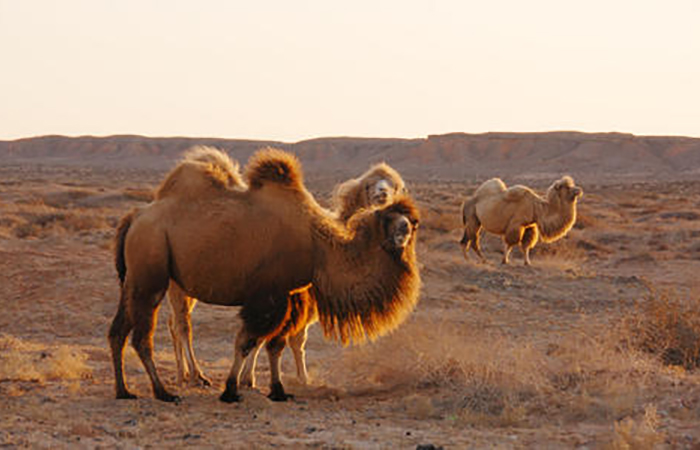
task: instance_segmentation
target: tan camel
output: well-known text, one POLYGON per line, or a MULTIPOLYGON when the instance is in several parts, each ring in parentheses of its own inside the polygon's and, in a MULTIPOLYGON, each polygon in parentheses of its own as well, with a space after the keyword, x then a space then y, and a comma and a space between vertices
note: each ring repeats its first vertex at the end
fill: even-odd
POLYGON ((387 203, 395 196, 407 192, 402 178, 395 170, 385 163, 380 163, 373 166, 358 178, 349 180, 337 186, 334 190, 332 203, 334 210, 341 221, 347 222, 351 216, 361 209, 373 205, 379 205, 387 203))
MULTIPOLYGON (((214 195, 221 188, 243 191, 247 189, 239 170, 239 165, 225 153, 214 148, 205 146, 196 146, 187 151, 171 175, 167 177, 155 193, 155 199, 160 200, 168 196, 180 196, 201 195, 201 192, 213 190, 214 195)), ((211 385, 210 379, 204 375, 195 356, 192 342, 191 313, 197 302, 195 298, 190 297, 175 283, 171 281, 168 290, 167 295, 172 312, 168 324, 172 339, 176 360, 178 385, 188 380, 193 384, 211 385), (186 356, 188 365, 184 363, 186 356)))
POLYGON ((528 187, 517 185, 509 188, 497 177, 483 183, 476 191, 473 196, 465 201, 462 206, 464 233, 460 243, 463 247, 464 256, 468 260, 468 252, 471 247, 482 260, 486 260, 479 246, 480 233, 482 228, 491 233, 502 236, 504 242, 503 265, 509 262, 509 255, 513 247, 519 244, 524 256, 525 265, 530 265, 529 250, 535 246, 540 236, 544 242, 553 242, 564 236, 574 224, 576 219, 576 206, 578 198, 583 194, 583 190, 575 186, 572 177, 564 176, 549 187, 544 198, 540 196, 528 187))
MULTIPOLYGON (((335 214, 345 222, 359 209, 386 204, 392 200, 395 196, 406 192, 404 181, 396 171, 385 163, 379 163, 374 165, 359 177, 342 183, 335 188, 332 201, 335 214)), ((211 381, 204 374, 195 356, 192 340, 191 313, 196 304, 196 299, 189 297, 172 281, 167 294, 173 312, 168 321, 176 358, 177 372, 177 382, 181 385, 188 381, 192 384, 211 385, 211 381)), ((186 152, 181 162, 203 163, 201 172, 188 171, 188 185, 194 184, 192 178, 198 176, 203 178, 198 183, 206 184, 210 173, 230 188, 245 189, 246 187, 238 171, 238 165, 226 154, 214 148, 201 146, 186 152)), ((305 349, 308 333, 308 327, 318 320, 314 302, 305 305, 301 300, 310 299, 308 295, 300 295, 294 303, 298 316, 305 319, 304 323, 297 323, 287 330, 287 342, 292 351, 296 366, 297 378, 304 384, 308 384, 308 372, 306 366, 305 349)), ((256 385, 255 368, 258 355, 265 342, 261 341, 246 360, 241 380, 242 384, 252 387, 256 385)), ((156 194, 156 198, 160 198, 161 194, 160 189, 156 194)))
POLYGON ((400 196, 386 206, 367 209, 353 216, 345 228, 334 221, 305 188, 300 165, 293 155, 277 150, 269 149, 255 153, 246 169, 247 190, 231 189, 216 181, 202 187, 199 193, 181 189, 179 180, 169 180, 197 169, 197 165, 185 163, 175 168, 163 185, 171 187, 160 198, 141 210, 133 211, 122 220, 117 230, 115 259, 121 282, 121 298, 109 334, 115 373, 116 398, 136 398, 127 388, 123 371, 123 352, 127 337, 133 331, 132 342, 150 378, 155 397, 164 401, 177 401, 177 397, 168 392, 158 377, 153 358, 153 335, 159 304, 172 279, 190 296, 206 303, 242 307, 243 326, 236 337, 234 361, 221 400, 227 402, 238 401, 239 379, 245 358, 261 339, 266 340, 271 369, 270 399, 287 400, 279 374, 280 355, 285 345, 284 339, 271 339, 291 324, 291 299, 310 284, 324 334, 345 344, 376 338, 391 331, 404 321, 418 301, 420 282, 415 252, 418 213, 410 197, 400 196))

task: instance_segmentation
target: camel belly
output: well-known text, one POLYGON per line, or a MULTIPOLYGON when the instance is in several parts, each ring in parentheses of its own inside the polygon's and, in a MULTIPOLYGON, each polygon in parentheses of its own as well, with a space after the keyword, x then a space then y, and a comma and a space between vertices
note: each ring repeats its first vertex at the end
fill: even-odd
POLYGON ((310 252, 294 246, 284 246, 279 243, 280 237, 270 237, 256 243, 254 236, 245 236, 234 240, 248 245, 225 245, 221 243, 197 242, 197 238, 191 238, 182 249, 176 244, 171 244, 171 276, 190 295, 206 303, 235 306, 245 304, 251 296, 274 294, 279 292, 286 293, 311 282, 313 262, 310 252))

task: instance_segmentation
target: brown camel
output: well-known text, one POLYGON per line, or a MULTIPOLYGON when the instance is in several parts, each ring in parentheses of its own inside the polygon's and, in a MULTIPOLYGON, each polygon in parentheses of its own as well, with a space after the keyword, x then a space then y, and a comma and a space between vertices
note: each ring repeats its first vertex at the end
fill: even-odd
MULTIPOLYGON (((397 172, 385 163, 379 163, 374 165, 358 178, 349 180, 339 185, 334 189, 333 206, 336 216, 346 222, 352 214, 360 209, 389 203, 397 194, 406 192, 403 180, 397 172)), ((196 303, 196 299, 189 297, 172 281, 167 294, 173 312, 168 321, 176 358, 178 384, 182 385, 187 380, 193 384, 211 385, 209 378, 204 375, 195 356, 192 342, 191 313, 196 303)), ((318 320, 316 309, 309 295, 298 295, 292 303, 295 319, 294 326, 285 327, 286 340, 292 351, 296 364, 297 378, 304 384, 308 384, 308 372, 306 367, 305 348, 308 332, 308 327, 318 320)), ((247 189, 238 171, 238 165, 224 153, 214 148, 201 146, 193 148, 185 154, 181 163, 203 164, 199 183, 206 183, 206 177, 211 173, 224 184, 236 189, 247 189)), ((258 355, 265 342, 261 341, 246 360, 241 381, 245 386, 256 387, 255 368, 258 355)), ((189 171, 190 177, 196 176, 197 172, 189 171)), ((156 192, 156 198, 160 198, 161 194, 160 190, 156 192)))
POLYGON ((513 247, 519 244, 524 256, 524 265, 530 265, 529 250, 534 247, 540 236, 544 242, 553 242, 564 236, 575 223, 577 199, 584 193, 582 189, 575 186, 572 177, 564 176, 549 187, 544 198, 540 196, 528 187, 517 185, 509 188, 497 177, 483 183, 476 191, 473 196, 465 201, 462 206, 464 233, 460 243, 463 247, 464 256, 468 260, 468 252, 471 247, 482 260, 486 260, 480 249, 479 240, 482 228, 491 233, 502 236, 504 242, 503 265, 509 262, 509 255, 513 247))
POLYGON ((159 304, 172 279, 190 296, 208 303, 242 307, 243 326, 236 337, 234 362, 220 400, 228 402, 239 400, 238 387, 244 360, 260 340, 266 340, 271 369, 271 398, 279 401, 287 398, 280 380, 279 365, 285 339, 275 339, 290 322, 291 300, 310 284, 324 334, 345 344, 376 338, 396 328, 414 308, 419 296, 420 282, 415 253, 418 212, 408 196, 400 196, 387 205, 362 211, 351 218, 347 227, 342 227, 319 205, 304 186, 300 165, 293 155, 277 150, 268 149, 256 153, 249 162, 246 173, 249 188, 245 190, 231 189, 212 179, 197 192, 184 188, 178 177, 187 178, 187 172, 198 169, 195 164, 180 164, 162 185, 170 187, 160 198, 141 210, 130 213, 117 229, 116 263, 121 281, 121 299, 109 333, 114 366, 116 398, 136 398, 127 388, 123 371, 123 352, 127 337, 133 331, 132 342, 150 378, 155 397, 164 401, 175 401, 179 398, 169 393, 159 379, 153 359, 153 334, 159 304))

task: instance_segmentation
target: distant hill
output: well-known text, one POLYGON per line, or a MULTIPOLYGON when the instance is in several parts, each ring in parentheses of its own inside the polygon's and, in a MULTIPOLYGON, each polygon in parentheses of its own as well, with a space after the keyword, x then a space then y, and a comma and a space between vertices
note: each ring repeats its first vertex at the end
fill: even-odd
POLYGON ((432 135, 425 139, 361 138, 344 137, 315 139, 292 143, 283 142, 181 137, 155 138, 135 136, 85 137, 48 136, 0 142, 0 165, 34 164, 49 165, 68 165, 117 168, 167 169, 192 145, 201 144, 215 146, 225 150, 243 163, 258 147, 273 146, 295 152, 303 162, 307 174, 313 177, 345 178, 361 173, 373 162, 386 161, 407 177, 425 180, 452 180, 479 181, 496 175, 514 181, 550 179, 566 172, 579 180, 611 181, 615 180, 684 179, 700 177, 700 139, 684 137, 652 137, 613 133, 548 132, 544 133, 501 133, 432 135))

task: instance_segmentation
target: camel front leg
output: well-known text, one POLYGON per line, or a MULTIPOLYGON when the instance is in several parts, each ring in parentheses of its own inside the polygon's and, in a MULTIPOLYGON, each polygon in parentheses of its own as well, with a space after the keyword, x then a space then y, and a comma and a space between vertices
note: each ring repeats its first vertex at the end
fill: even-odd
POLYGON ((531 249, 535 246, 538 240, 539 236, 538 230, 536 226, 530 226, 524 230, 520 244, 521 250, 524 256, 524 263, 527 267, 531 265, 529 254, 531 249))
POLYGON ((521 240, 522 232, 523 228, 518 226, 507 229, 503 239, 504 243, 504 249, 502 263, 506 266, 509 262, 509 257, 513 247, 516 245, 518 245, 521 240))
POLYGON ((305 345, 307 340, 309 324, 307 324, 299 333, 288 336, 288 342, 293 353, 296 365, 298 379, 305 385, 308 384, 308 375, 305 358, 305 345))
POLYGON ((251 352, 258 344, 260 340, 249 333, 244 325, 236 336, 234 361, 226 382, 226 386, 224 391, 220 397, 221 401, 228 403, 236 402, 240 401, 240 395, 238 394, 239 380, 241 375, 242 369, 246 359, 251 352))
POLYGON ((286 344, 286 339, 279 336, 276 336, 267 343, 266 348, 268 354, 270 365, 271 374, 270 393, 267 397, 274 401, 286 401, 293 396, 285 392, 281 381, 281 356, 286 344))

